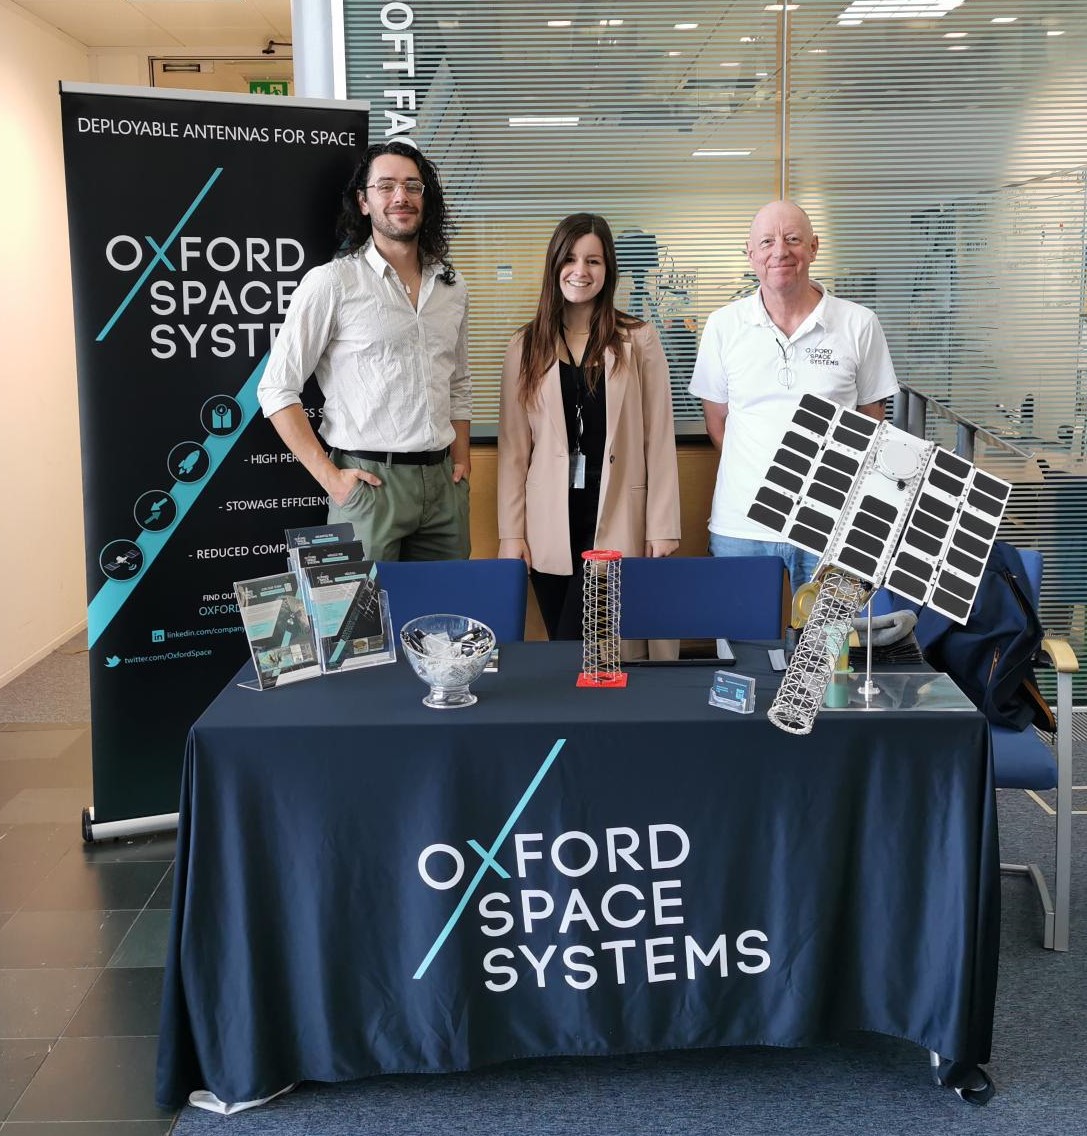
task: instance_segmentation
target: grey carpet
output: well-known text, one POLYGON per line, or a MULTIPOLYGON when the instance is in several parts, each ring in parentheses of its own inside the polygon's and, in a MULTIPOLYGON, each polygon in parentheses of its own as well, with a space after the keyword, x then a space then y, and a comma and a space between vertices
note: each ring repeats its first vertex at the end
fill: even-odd
POLYGON ((0 723, 53 723, 86 724, 91 720, 87 638, 85 632, 74 637, 22 674, 0 688, 0 723))
MULTIPOLYGON (((1062 956, 1040 948, 1041 914, 1034 891, 1024 878, 1004 877, 1000 973, 991 1074, 999 1093, 985 1108, 968 1105, 929 1082, 927 1053, 910 1043, 872 1035, 856 1035, 840 1045, 798 1050, 724 1049, 590 1059, 526 1060, 466 1074, 383 1077, 334 1085, 308 1084, 260 1109, 225 1119, 186 1107, 172 1136, 300 1136, 610 1136, 929 1136, 946 1132, 1009 1136, 1054 1136, 1087 1131, 1087 921, 1083 897, 1087 816, 1073 818, 1074 848, 1072 950, 1062 956)), ((1052 821, 1026 793, 1008 791, 999 795, 1002 858, 1015 861, 1035 859, 1052 872, 1052 821)), ((1087 785, 1087 745, 1079 743, 1075 784, 1087 785)), ((1087 791, 1079 791, 1076 804, 1087 810, 1087 791)))

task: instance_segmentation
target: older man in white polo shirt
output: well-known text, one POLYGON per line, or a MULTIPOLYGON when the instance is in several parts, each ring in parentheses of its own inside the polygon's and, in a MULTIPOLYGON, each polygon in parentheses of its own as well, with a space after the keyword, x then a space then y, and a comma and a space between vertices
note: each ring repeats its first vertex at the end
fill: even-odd
POLYGON ((689 391, 702 399, 708 435, 721 453, 709 525, 711 554, 719 556, 781 555, 787 564, 794 591, 811 577, 819 558, 790 544, 773 541, 769 531, 746 516, 770 460, 802 395, 811 392, 881 420, 884 401, 899 389, 885 338, 876 315, 861 305, 835 297, 808 275, 820 245, 807 213, 790 201, 775 201, 761 208, 752 222, 746 253, 760 284, 756 292, 712 313, 706 323, 689 391))

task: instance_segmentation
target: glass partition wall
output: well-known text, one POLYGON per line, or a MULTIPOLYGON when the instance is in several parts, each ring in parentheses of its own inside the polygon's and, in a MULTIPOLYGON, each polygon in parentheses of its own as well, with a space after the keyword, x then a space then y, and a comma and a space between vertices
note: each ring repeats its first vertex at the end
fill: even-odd
MULTIPOLYGON (((743 248, 751 216, 765 201, 788 195, 809 211, 822 242, 813 273, 833 291, 875 308, 886 330, 899 377, 915 391, 1014 447, 979 444, 974 458, 1016 485, 1003 536, 1046 553, 1042 621, 1083 645, 1087 573, 1077 534, 1087 515, 1087 263, 1087 6, 1080 0, 810 0, 784 5, 751 0, 598 0, 385 3, 343 0, 345 93, 371 101, 371 140, 405 134, 438 163, 457 223, 452 259, 471 284, 475 433, 494 434, 497 384, 504 344, 533 310, 547 237, 561 216, 585 209, 606 215, 619 241, 621 305, 657 325, 673 375, 678 434, 701 434, 701 411, 685 392, 701 329, 709 312, 754 287, 743 248)), ((947 446, 956 446, 955 425, 930 412, 925 432, 947 446)))

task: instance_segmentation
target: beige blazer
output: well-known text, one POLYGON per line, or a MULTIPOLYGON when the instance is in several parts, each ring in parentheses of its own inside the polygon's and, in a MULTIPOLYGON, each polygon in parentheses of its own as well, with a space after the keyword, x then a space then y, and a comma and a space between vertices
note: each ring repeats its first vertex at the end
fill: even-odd
MULTIPOLYGON (((647 325, 634 330, 622 350, 622 368, 610 351, 605 358, 606 434, 595 547, 618 550, 625 556, 644 556, 646 540, 680 540, 679 486, 669 372, 657 331, 647 325)), ((572 574, 568 506, 569 452, 557 360, 543 380, 537 405, 526 411, 518 397, 521 333, 507 347, 501 382, 498 448, 498 526, 500 539, 524 539, 528 545, 532 567, 544 573, 572 574)))

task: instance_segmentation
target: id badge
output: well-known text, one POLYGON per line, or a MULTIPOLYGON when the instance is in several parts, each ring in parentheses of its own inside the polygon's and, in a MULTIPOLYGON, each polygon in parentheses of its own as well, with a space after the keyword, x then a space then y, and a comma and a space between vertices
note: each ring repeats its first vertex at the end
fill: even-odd
POLYGON ((576 489, 581 489, 585 488, 586 480, 586 462, 585 455, 578 450, 570 455, 570 487, 576 489))

